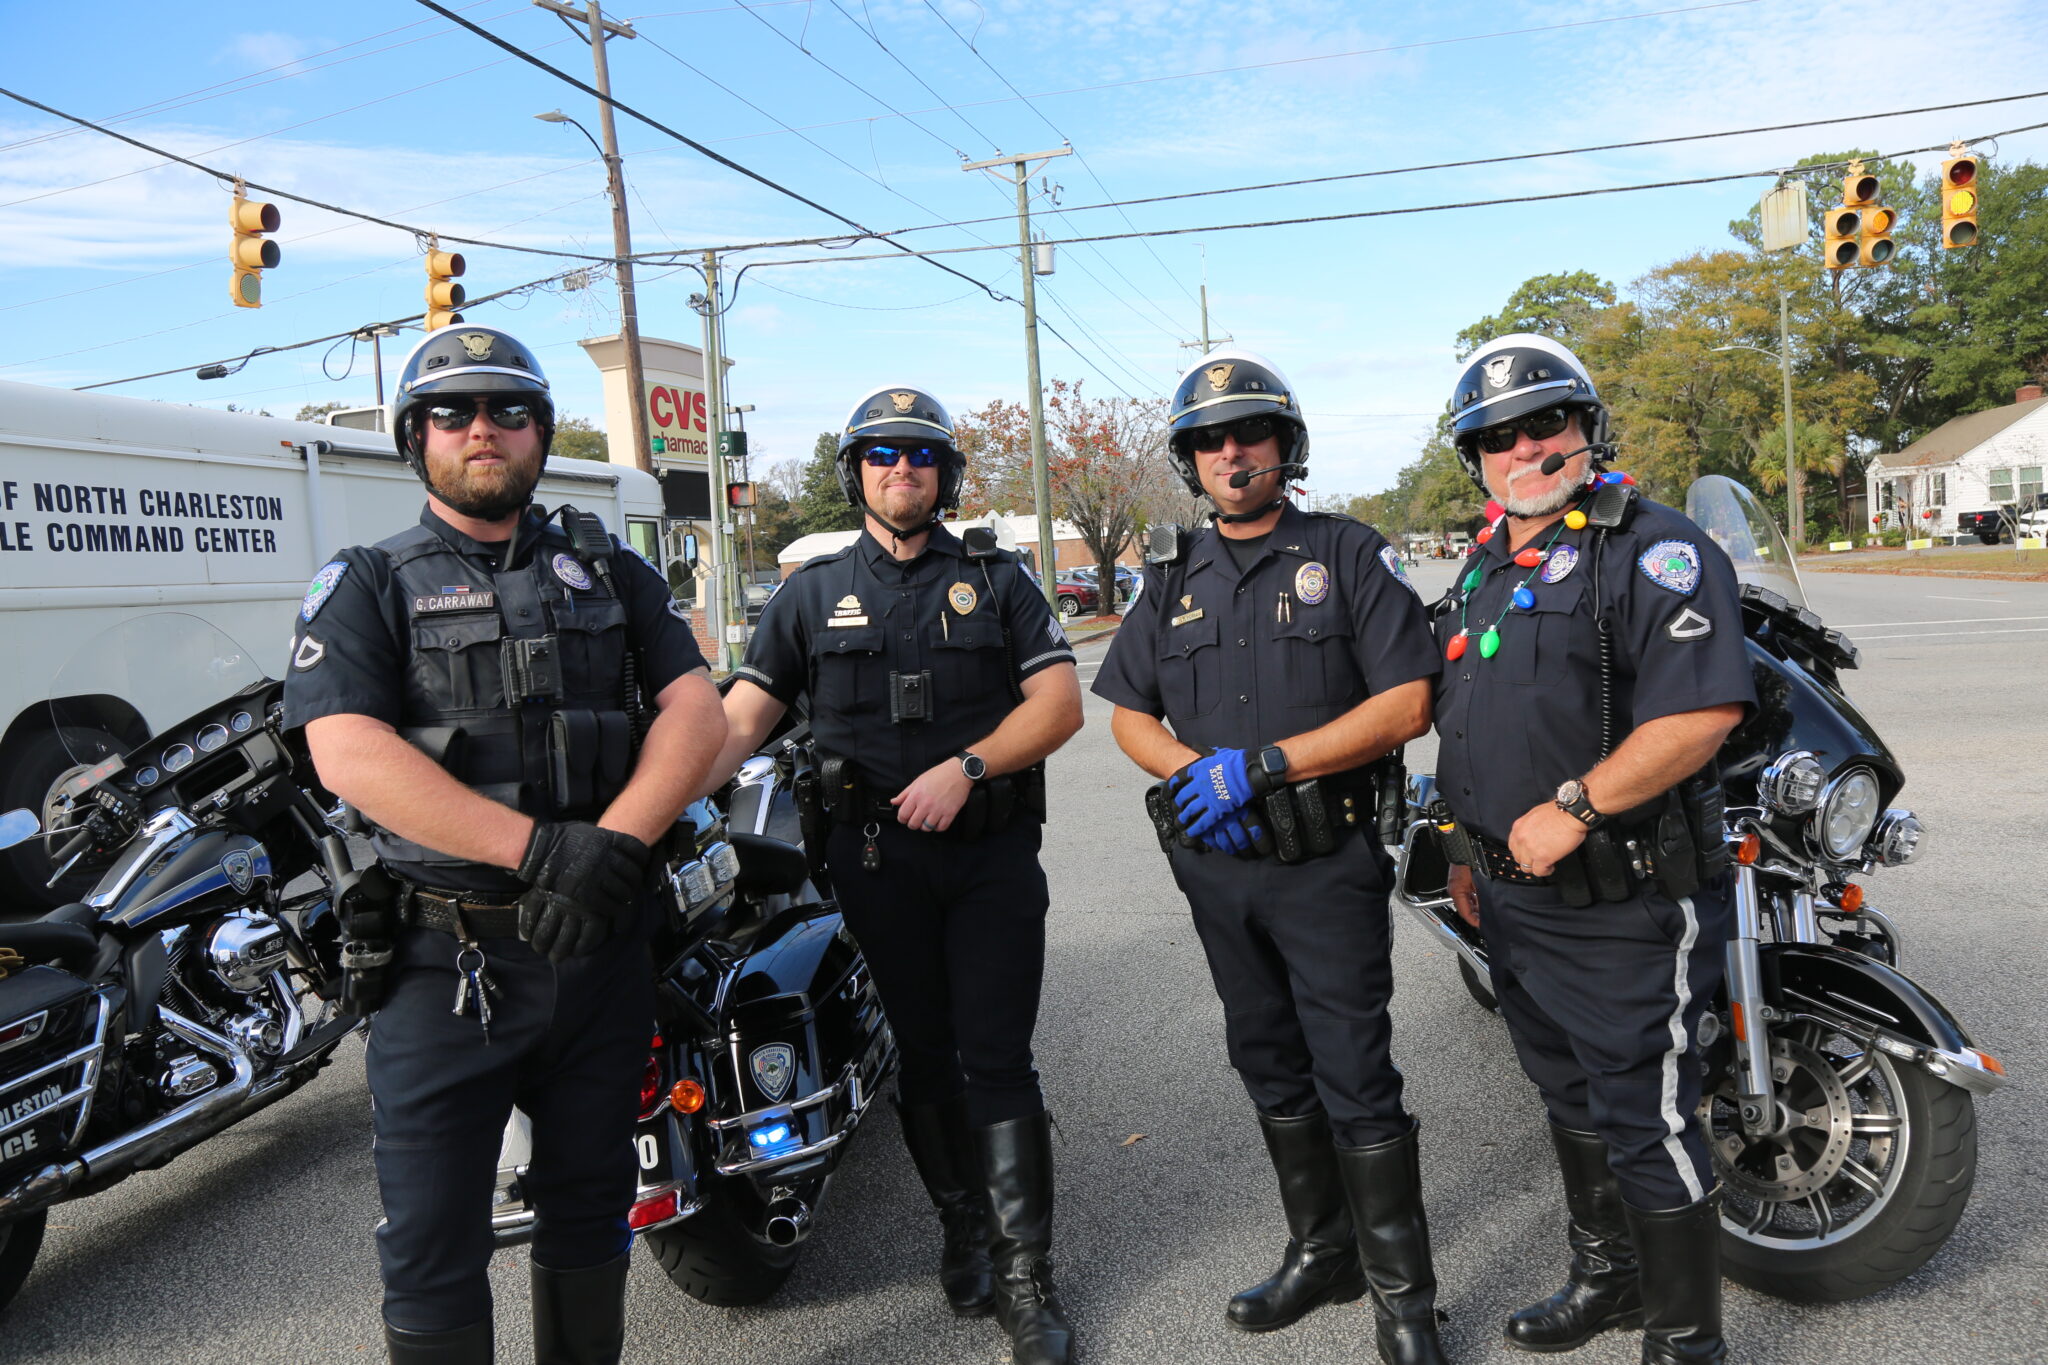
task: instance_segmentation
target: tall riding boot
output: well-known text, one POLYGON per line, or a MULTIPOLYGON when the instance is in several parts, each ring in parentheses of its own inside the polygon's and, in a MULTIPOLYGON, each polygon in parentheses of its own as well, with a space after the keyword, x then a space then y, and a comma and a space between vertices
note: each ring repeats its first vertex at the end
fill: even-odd
POLYGON ((611 1261, 589 1268, 570 1271, 554 1271, 536 1262, 531 1263, 532 1307, 536 1365, 619 1365, 624 1347, 624 1299, 630 1262, 630 1250, 611 1261))
POLYGON ((388 1359, 391 1365, 492 1365, 494 1345, 492 1321, 487 1319, 468 1327, 451 1331, 428 1333, 407 1331, 385 1323, 388 1359))
POLYGON ((1226 1319, 1232 1327, 1254 1333, 1287 1327, 1322 1304, 1357 1300, 1366 1290, 1326 1113, 1319 1110, 1301 1117, 1281 1117, 1259 1112, 1258 1119, 1278 1179, 1282 1206, 1290 1236, 1279 1268, 1272 1277, 1235 1295, 1229 1302, 1226 1319))
POLYGON ((1014 1365, 1068 1365, 1072 1355, 1072 1333, 1053 1283, 1050 1253, 1054 1196, 1049 1114, 1041 1113, 974 1130, 980 1165, 991 1205, 991 1251, 995 1280, 995 1314, 1012 1341, 1014 1365))
POLYGON ((1571 1351, 1610 1328, 1632 1328, 1642 1325, 1642 1296, 1638 1281, 1637 1262, 1617 1181, 1608 1163, 1608 1146, 1598 1135, 1550 1125, 1569 1212, 1568 1239, 1572 1254, 1568 1280, 1560 1290, 1541 1302, 1512 1314, 1504 1331, 1507 1346, 1544 1353, 1571 1351))
POLYGON ((989 1232, 988 1205, 974 1160, 973 1142, 965 1120, 964 1102, 958 1098, 945 1103, 912 1105, 894 1101, 907 1149, 941 1220, 943 1236, 940 1270, 941 1287, 952 1311, 962 1317, 986 1317, 994 1307, 993 1273, 988 1248, 989 1232))
POLYGON ((1715 1365, 1726 1360, 1721 1318, 1720 1231, 1717 1196, 1712 1194, 1697 1203, 1675 1210, 1647 1212, 1625 1204, 1626 1217, 1638 1254, 1644 1314, 1643 1365, 1715 1365))
POLYGON ((1418 1130, 1412 1127, 1403 1137, 1362 1148, 1334 1148, 1348 1196, 1362 1267, 1375 1304, 1377 1352, 1384 1365, 1447 1365, 1438 1334, 1440 1316, 1435 1307, 1436 1285, 1420 1183, 1418 1130))

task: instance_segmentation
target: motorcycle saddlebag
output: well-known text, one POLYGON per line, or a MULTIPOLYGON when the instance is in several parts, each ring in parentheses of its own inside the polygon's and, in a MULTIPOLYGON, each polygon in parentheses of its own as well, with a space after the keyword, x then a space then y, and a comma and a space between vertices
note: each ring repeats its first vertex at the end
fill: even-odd
POLYGON ((92 991, 82 980, 55 968, 37 965, 0 979, 0 1187, 19 1175, 61 1158, 86 1095, 81 1090, 86 1070, 93 1059, 91 1044, 96 1013, 92 991))

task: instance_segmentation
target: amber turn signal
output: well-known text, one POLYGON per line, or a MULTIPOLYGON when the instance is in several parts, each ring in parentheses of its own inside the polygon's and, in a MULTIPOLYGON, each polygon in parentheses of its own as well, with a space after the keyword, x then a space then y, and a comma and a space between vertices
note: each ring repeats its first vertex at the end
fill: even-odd
POLYGON ((1761 856, 1762 842, 1758 834, 1751 832, 1743 835, 1734 847, 1734 858, 1740 864, 1746 866, 1755 864, 1761 856))
POLYGON ((706 1093, 700 1081, 686 1078, 676 1083, 672 1088, 669 1098, 670 1105, 676 1112, 687 1115, 695 1113, 702 1109, 706 1102, 706 1093))

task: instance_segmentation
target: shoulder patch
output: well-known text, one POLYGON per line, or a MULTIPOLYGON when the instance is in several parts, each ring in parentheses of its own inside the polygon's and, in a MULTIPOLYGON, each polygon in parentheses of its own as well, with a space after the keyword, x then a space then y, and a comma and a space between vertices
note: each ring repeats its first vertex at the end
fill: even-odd
POLYGON ((304 622, 311 623, 322 608, 350 567, 347 561, 337 559, 330 562, 319 570, 310 583, 303 599, 300 614, 304 622))
POLYGON ((1419 592, 1406 573, 1397 551, 1390 545, 1383 545, 1378 552, 1378 557, 1382 563, 1395 578, 1419 596, 1419 592))
POLYGON ((310 670, 316 666, 324 659, 325 651, 324 643, 315 638, 310 633, 302 637, 293 655, 292 664, 293 668, 300 671, 310 670))
POLYGON ((1664 629, 1667 636, 1674 641, 1687 641, 1706 638, 1712 635, 1714 627, 1711 620, 1688 605, 1684 607, 1668 621, 1664 629))
POLYGON ((1641 555, 1638 562, 1643 575, 1662 588, 1688 597, 1697 589, 1701 574, 1701 561, 1697 548, 1689 541, 1667 538, 1656 543, 1641 555))

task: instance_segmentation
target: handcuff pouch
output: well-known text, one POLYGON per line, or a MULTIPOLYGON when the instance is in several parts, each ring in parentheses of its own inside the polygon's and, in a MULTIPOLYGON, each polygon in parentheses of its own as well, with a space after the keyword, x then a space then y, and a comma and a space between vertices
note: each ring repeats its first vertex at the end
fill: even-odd
POLYGON ((1335 795, 1334 789, 1314 778, 1293 785, 1288 791, 1296 808, 1301 841, 1307 856, 1320 856, 1333 852, 1337 846, 1338 834, 1336 823, 1326 805, 1327 798, 1335 795))
POLYGON ((1298 863, 1308 856, 1300 820, 1292 788, 1280 787, 1263 797, 1264 826, 1272 837, 1276 856, 1284 864, 1298 863))
POLYGON ((547 749, 550 790, 556 813, 586 812, 608 803, 624 788, 632 763, 633 743, 630 718, 622 711, 563 710, 550 715, 547 749))

